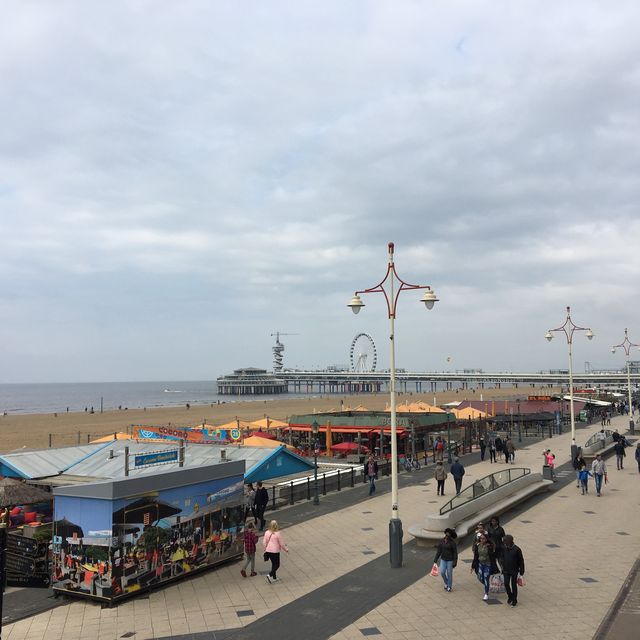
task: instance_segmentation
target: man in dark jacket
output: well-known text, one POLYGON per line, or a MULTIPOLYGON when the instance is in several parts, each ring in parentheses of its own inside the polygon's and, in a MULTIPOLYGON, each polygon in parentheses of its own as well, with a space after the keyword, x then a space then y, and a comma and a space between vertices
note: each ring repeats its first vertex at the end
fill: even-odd
POLYGON ((263 532, 266 522, 264 517, 264 513, 269 501, 268 491, 263 486, 262 482, 258 480, 255 496, 255 509, 256 519, 260 521, 259 530, 263 532))
POLYGON ((614 447, 614 449, 616 456, 617 469, 619 470, 623 469, 623 460, 626 455, 625 450, 625 444, 623 439, 619 436, 614 447))
POLYGON ((454 479, 456 490, 456 495, 460 493, 463 477, 465 473, 465 468, 456 456, 453 463, 450 468, 450 472, 454 479))
POLYGON ((517 604, 517 597, 518 593, 517 580, 518 574, 523 576, 525 571, 524 561, 522 552, 520 548, 514 544, 513 536, 509 535, 505 535, 503 539, 503 555, 502 560, 505 588, 508 598, 507 603, 515 607, 517 604))

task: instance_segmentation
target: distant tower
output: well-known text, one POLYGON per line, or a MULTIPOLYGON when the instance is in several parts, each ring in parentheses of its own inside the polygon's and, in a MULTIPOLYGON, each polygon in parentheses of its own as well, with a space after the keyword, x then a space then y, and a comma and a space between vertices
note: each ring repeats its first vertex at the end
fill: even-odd
POLYGON ((274 335, 276 338, 276 344, 272 347, 273 355, 273 371, 276 373, 283 371, 283 354, 285 347, 283 343, 281 343, 279 339, 280 335, 301 335, 297 333, 285 333, 277 332, 271 334, 272 338, 274 335))

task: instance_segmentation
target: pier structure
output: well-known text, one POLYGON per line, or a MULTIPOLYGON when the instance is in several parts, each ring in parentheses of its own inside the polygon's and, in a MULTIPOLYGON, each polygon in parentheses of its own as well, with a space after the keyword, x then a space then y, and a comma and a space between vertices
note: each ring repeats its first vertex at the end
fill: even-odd
MULTIPOLYGON (((225 395, 271 395, 287 393, 333 394, 389 392, 389 371, 359 372, 328 370, 303 371, 284 370, 275 375, 263 369, 247 368, 235 370, 233 374, 218 378, 218 393, 225 395)), ((515 388, 521 387, 541 389, 568 386, 568 371, 559 369, 546 372, 527 373, 501 372, 485 372, 477 370, 469 370, 454 372, 418 372, 396 371, 396 388, 398 392, 434 393, 438 391, 450 391, 454 389, 515 388)), ((573 377, 576 393, 585 389, 623 390, 627 387, 627 370, 599 372, 574 373, 573 377)), ((640 386, 640 370, 631 371, 630 377, 633 388, 640 386)))

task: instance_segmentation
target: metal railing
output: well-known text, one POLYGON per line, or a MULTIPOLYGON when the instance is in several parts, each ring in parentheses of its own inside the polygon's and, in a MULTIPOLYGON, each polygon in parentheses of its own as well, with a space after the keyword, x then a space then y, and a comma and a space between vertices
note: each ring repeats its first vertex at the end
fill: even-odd
POLYGON ((470 502, 494 490, 504 486, 520 478, 530 474, 531 470, 527 468, 509 468, 486 476, 476 481, 446 503, 440 510, 440 516, 454 509, 470 502))

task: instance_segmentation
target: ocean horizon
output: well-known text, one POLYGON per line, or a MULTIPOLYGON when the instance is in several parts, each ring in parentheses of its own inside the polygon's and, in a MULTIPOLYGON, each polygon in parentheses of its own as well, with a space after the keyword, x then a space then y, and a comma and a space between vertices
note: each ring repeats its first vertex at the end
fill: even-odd
MULTIPOLYGON (((218 394, 215 380, 209 381, 171 381, 115 382, 56 383, 0 383, 0 412, 10 414, 28 414, 78 412, 94 410, 94 412, 122 409, 131 409, 154 408, 204 404, 231 403, 241 401, 261 401, 282 398, 282 395, 231 396, 218 394)), ((308 397, 317 394, 295 394, 287 393, 287 398, 308 397)))

